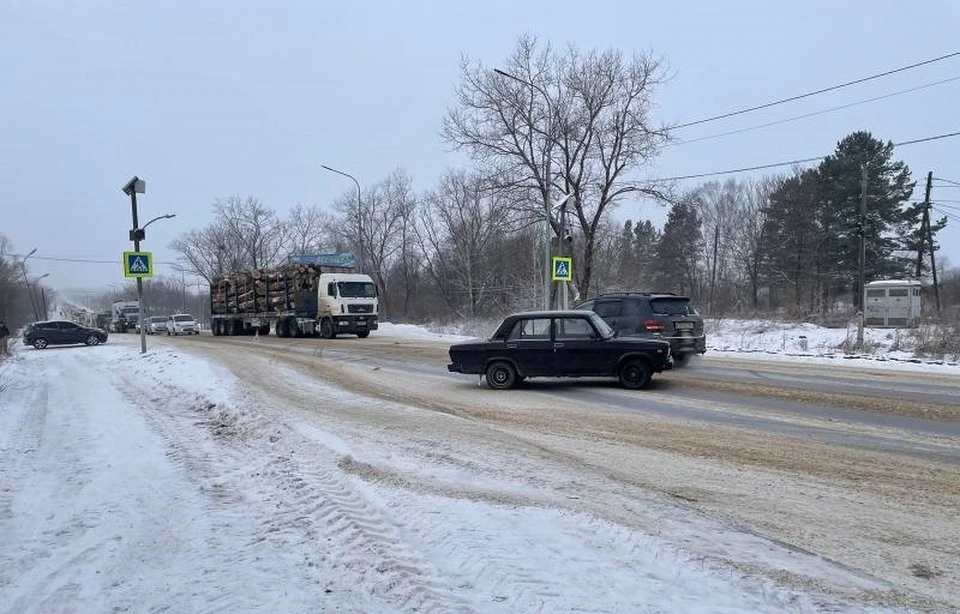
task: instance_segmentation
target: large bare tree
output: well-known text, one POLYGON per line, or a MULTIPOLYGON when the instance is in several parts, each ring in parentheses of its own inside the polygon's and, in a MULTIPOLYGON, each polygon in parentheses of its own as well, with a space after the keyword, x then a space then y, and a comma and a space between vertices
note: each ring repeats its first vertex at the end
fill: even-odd
POLYGON ((590 292, 597 233, 603 219, 621 199, 633 193, 662 196, 659 187, 638 179, 637 172, 659 154, 667 133, 650 118, 655 91, 665 77, 659 60, 644 52, 628 58, 616 50, 580 52, 572 46, 562 53, 525 35, 499 73, 482 64, 464 60, 456 105, 448 111, 441 132, 448 142, 470 154, 514 201, 514 206, 526 215, 528 223, 548 220, 554 236, 562 234, 561 217, 552 205, 563 193, 574 196, 570 205, 576 233, 582 241, 576 275, 582 293, 590 292))

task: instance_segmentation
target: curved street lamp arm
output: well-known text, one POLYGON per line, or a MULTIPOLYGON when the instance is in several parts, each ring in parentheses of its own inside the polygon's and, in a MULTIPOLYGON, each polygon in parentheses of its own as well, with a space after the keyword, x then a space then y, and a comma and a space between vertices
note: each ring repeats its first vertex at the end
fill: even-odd
POLYGON ((161 219, 171 219, 177 216, 175 214, 166 214, 154 218, 149 221, 140 228, 140 230, 144 230, 152 223, 161 219))

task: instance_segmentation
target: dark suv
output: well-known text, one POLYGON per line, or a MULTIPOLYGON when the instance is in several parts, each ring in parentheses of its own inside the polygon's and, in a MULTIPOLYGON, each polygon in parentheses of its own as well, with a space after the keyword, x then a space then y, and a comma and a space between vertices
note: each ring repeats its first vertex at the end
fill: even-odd
POLYGON ((99 345, 107 340, 107 334, 104 330, 82 326, 70 321, 42 321, 29 325, 25 330, 23 336, 24 345, 32 345, 37 349, 43 349, 50 345, 84 344, 89 345, 99 345))
POLYGON ((702 318, 687 297, 665 292, 624 292, 599 295, 577 305, 575 309, 595 311, 620 335, 661 338, 670 342, 675 366, 683 366, 693 354, 706 352, 706 345, 702 318))

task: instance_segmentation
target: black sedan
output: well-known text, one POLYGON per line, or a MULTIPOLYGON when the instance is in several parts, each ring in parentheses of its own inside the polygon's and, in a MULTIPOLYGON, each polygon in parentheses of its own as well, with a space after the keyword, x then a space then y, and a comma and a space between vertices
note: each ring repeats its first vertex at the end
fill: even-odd
POLYGON ((649 387, 653 373, 673 368, 668 341, 652 339, 619 337, 596 313, 588 311, 534 311, 507 316, 493 335, 487 340, 453 344, 449 351, 451 363, 447 366, 450 372, 484 375, 489 386, 495 389, 508 389, 528 377, 565 377, 606 376, 617 377, 624 388, 639 389, 649 387))
POLYGON ((31 345, 37 349, 43 349, 51 345, 62 345, 75 344, 98 345, 107 341, 107 333, 102 329, 86 327, 69 321, 54 321, 37 322, 28 326, 24 332, 23 341, 25 345, 31 345))

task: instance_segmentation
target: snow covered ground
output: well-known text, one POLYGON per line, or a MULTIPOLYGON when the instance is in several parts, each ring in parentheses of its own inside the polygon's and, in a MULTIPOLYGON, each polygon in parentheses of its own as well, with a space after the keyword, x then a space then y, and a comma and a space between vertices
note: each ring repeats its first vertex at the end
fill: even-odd
MULTIPOLYGON (((114 334, 106 346, 35 349, 16 347, 14 357, 0 364, 0 612, 435 612, 889 612, 798 592, 715 564, 689 551, 674 536, 642 534, 590 516, 550 509, 449 498, 367 483, 352 462, 371 453, 360 440, 346 441, 291 413, 288 424, 258 404, 258 396, 224 368, 168 346, 139 355, 136 337, 114 334)), ((771 357, 777 343, 797 353, 795 331, 774 330, 751 346, 747 329, 726 323, 713 333, 712 346, 721 351, 756 349, 771 357)), ((316 402, 325 403, 324 395, 356 403, 374 403, 323 385, 316 402)), ((378 334, 434 336, 420 328, 386 324, 378 334)), ((811 355, 828 342, 804 327, 811 355)), ((378 458, 402 457, 402 451, 376 450, 378 458)))

